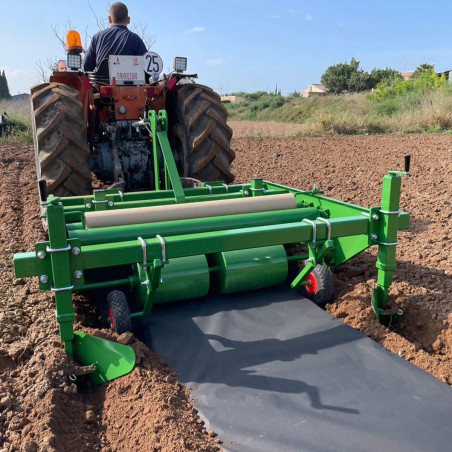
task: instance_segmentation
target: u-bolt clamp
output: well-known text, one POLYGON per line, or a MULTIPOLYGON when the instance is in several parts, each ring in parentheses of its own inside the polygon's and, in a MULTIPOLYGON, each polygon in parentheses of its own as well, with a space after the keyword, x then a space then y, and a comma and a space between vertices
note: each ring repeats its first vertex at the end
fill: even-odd
POLYGON ((157 233, 156 237, 160 242, 161 243, 162 257, 162 266, 164 269, 167 265, 166 260, 166 243, 163 237, 158 234, 157 233))
POLYGON ((331 223, 329 220, 322 217, 317 217, 316 220, 317 221, 321 222, 326 223, 327 227, 327 240, 328 242, 331 238, 331 223))
POLYGON ((311 224, 313 229, 313 237, 312 242, 314 249, 316 246, 316 225, 315 221, 310 220, 305 218, 301 221, 304 222, 311 224))
POLYGON ((140 243, 142 247, 143 257, 143 267, 146 271, 147 269, 147 249, 145 240, 141 237, 138 237, 137 239, 140 243))

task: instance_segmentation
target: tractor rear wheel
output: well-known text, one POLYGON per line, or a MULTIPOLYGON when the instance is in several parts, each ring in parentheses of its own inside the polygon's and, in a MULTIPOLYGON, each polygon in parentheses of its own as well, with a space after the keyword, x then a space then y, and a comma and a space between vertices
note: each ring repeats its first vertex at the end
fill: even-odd
POLYGON ((229 184, 235 179, 230 170, 230 165, 235 157, 235 153, 231 148, 230 143, 232 136, 232 130, 227 124, 227 111, 221 103, 220 96, 211 89, 202 85, 191 83, 180 83, 167 92, 166 108, 168 112, 169 122, 169 138, 179 172, 181 177, 191 177, 203 181, 217 181, 221 180, 229 184))
POLYGON ((90 194, 91 189, 91 172, 88 166, 90 153, 87 137, 87 129, 84 119, 83 105, 79 98, 78 91, 61 83, 44 83, 31 88, 32 121, 37 175, 38 181, 44 179, 47 183, 47 194, 53 194, 57 196, 73 196, 90 194))

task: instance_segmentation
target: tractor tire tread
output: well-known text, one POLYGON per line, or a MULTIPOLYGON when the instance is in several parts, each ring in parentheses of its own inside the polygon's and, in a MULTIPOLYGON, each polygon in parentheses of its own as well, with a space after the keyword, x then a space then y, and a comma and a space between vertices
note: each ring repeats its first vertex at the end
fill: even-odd
POLYGON ((119 334, 121 334, 128 331, 132 331, 132 325, 130 316, 130 312, 126 297, 123 291, 115 290, 108 293, 107 298, 107 302, 108 308, 111 312, 113 319, 114 325, 111 325, 112 329, 119 334))
POLYGON ((300 293, 304 296, 312 301, 321 308, 325 308, 326 304, 331 301, 334 291, 334 283, 332 273, 327 265, 323 264, 324 265, 316 265, 312 271, 317 283, 317 289, 315 293, 309 293, 303 285, 300 289, 300 293))
POLYGON ((230 170, 230 166, 235 157, 235 153, 231 148, 230 143, 232 136, 232 130, 227 123, 227 111, 221 103, 220 96, 208 87, 193 83, 186 83, 175 86, 167 95, 167 106, 170 124, 178 123, 184 130, 187 139, 188 157, 187 174, 180 174, 184 177, 191 177, 205 182, 210 181, 222 180, 227 183, 231 183, 235 179, 230 170))
POLYGON ((47 180, 47 193, 59 196, 75 196, 86 195, 90 193, 92 175, 88 165, 89 161, 90 151, 87 139, 87 129, 84 119, 83 104, 79 98, 78 90, 60 83, 50 82, 31 87, 31 103, 36 166, 38 180, 43 179, 47 180))

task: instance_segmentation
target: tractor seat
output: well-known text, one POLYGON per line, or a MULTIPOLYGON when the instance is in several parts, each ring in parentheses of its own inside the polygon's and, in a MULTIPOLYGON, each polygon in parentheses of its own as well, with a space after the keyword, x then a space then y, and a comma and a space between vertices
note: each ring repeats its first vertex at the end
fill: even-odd
POLYGON ((93 83, 105 83, 109 84, 110 81, 109 72, 108 58, 104 58, 106 59, 103 59, 99 66, 92 72, 86 72, 89 81, 93 83))

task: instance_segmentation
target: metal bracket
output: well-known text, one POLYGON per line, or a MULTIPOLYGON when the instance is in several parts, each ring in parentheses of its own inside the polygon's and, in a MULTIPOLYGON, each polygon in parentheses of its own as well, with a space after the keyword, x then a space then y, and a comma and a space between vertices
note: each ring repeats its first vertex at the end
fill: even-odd
POLYGON ((146 269, 147 269, 147 245, 145 241, 142 237, 138 237, 137 239, 140 243, 142 247, 143 257, 143 268, 146 269))
POLYGON ((386 242, 374 241, 378 244, 381 245, 390 246, 394 246, 399 244, 399 242, 398 241, 392 242, 386 242))
POLYGON ((156 237, 160 242, 161 243, 162 255, 162 266, 164 269, 167 265, 166 254, 166 243, 163 237, 158 234, 157 233, 156 237))
POLYGON ((327 241, 331 240, 331 223, 329 220, 322 217, 317 217, 316 220, 321 222, 326 223, 327 227, 327 241))
POLYGON ((311 224, 313 229, 313 235, 312 244, 315 249, 316 243, 316 225, 315 221, 310 220, 305 218, 301 221, 304 222, 311 224))
POLYGON ((48 246, 46 246, 46 251, 49 253, 55 253, 69 251, 71 248, 71 244, 68 244, 67 247, 63 248, 51 248, 48 246))
POLYGON ((74 288, 74 285, 70 285, 72 286, 61 287, 61 288, 50 287, 50 290, 53 292, 58 292, 70 290, 71 292, 74 288))

